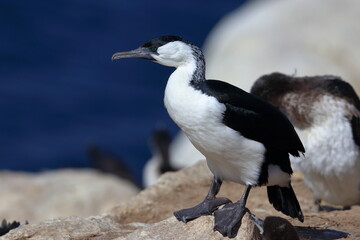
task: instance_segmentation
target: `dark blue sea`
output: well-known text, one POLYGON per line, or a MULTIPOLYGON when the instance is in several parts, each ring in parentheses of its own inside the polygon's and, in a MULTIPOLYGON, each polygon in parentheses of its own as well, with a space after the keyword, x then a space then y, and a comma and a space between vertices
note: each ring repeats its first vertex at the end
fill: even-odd
POLYGON ((89 144, 95 144, 105 151, 121 158, 140 183, 142 167, 151 155, 148 139, 156 128, 167 128, 174 137, 178 129, 168 116, 163 104, 163 94, 167 79, 173 69, 142 60, 132 59, 112 62, 110 58, 114 52, 134 49, 147 40, 160 35, 179 35, 199 46, 202 45, 209 32, 223 16, 239 7, 244 1, 193 0, 173 1, 147 0, 138 1, 112 0, 0 0, 0 169, 31 171, 69 167, 90 167, 86 149, 89 144))

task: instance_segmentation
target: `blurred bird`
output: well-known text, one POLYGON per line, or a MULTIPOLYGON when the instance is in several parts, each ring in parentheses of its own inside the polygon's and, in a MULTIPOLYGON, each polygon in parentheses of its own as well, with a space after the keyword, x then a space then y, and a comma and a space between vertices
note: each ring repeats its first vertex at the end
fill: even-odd
POLYGON ((287 118, 276 108, 262 100, 236 87, 225 82, 205 79, 205 62, 203 54, 200 48, 177 36, 163 36, 150 40, 133 51, 115 53, 112 57, 113 60, 124 58, 140 58, 150 60, 163 65, 177 68, 168 80, 165 92, 164 103, 170 116, 183 131, 194 145, 206 158, 209 168, 214 175, 209 192, 203 202, 192 208, 180 210, 174 213, 178 220, 185 222, 201 216, 214 213, 215 223, 214 229, 220 232, 223 236, 235 237, 240 226, 242 218, 246 212, 246 203, 251 187, 266 185, 270 203, 278 210, 285 214, 303 221, 303 215, 298 201, 290 183, 290 175, 292 171, 290 164, 289 155, 300 156, 299 152, 304 152, 304 148, 293 127, 287 118), (239 201, 232 203, 226 198, 216 198, 223 180, 229 180, 246 185, 246 190, 239 201), (225 204, 224 208, 218 209, 218 207, 225 204))
POLYGON ((107 173, 115 175, 123 179, 127 180, 131 182, 135 185, 138 186, 136 182, 135 176, 133 174, 124 163, 122 159, 112 154, 102 151, 97 145, 93 144, 92 144, 87 147, 87 153, 89 157, 91 165, 96 169, 105 173, 107 173))
MULTIPOLYGON (((20 226, 20 222, 15 221, 11 222, 7 222, 6 219, 3 219, 0 226, 0 236, 2 236, 9 232, 11 230, 16 228, 20 226)), ((24 223, 27 224, 27 223, 28 222, 24 223)))
POLYGON ((166 129, 158 129, 154 131, 154 132, 151 138, 151 146, 153 153, 156 157, 147 162, 143 170, 143 182, 144 188, 154 184, 158 180, 159 176, 166 172, 172 171, 176 171, 177 169, 173 167, 171 161, 169 151, 171 140, 169 133, 166 129))
POLYGON ((331 204, 340 205, 347 209, 350 205, 360 205, 360 101, 353 87, 338 77, 332 76, 297 77, 288 76, 280 73, 274 73, 260 77, 254 84, 250 92, 260 97, 277 107, 286 114, 297 129, 304 143, 307 154, 303 159, 291 159, 294 164, 303 172, 306 185, 313 191, 314 207, 316 211, 322 210, 320 204, 322 199, 331 204))

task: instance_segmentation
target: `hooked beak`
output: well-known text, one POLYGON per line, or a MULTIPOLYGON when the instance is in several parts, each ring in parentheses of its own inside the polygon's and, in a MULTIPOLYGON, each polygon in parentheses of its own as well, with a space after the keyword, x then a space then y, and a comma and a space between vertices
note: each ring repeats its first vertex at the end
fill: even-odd
POLYGON ((118 52, 114 54, 113 54, 111 59, 114 61, 115 60, 123 58, 139 58, 149 60, 155 60, 152 56, 150 50, 146 48, 138 47, 140 48, 138 48, 134 50, 123 52, 118 52))

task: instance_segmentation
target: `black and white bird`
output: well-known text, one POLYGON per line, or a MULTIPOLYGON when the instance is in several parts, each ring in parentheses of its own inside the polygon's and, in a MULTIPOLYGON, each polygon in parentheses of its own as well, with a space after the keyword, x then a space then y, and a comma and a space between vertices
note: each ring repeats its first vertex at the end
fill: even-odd
POLYGON ((304 159, 290 159, 304 174, 305 183, 313 192, 315 211, 323 210, 320 204, 322 199, 331 204, 340 205, 346 208, 352 205, 360 205, 360 100, 352 86, 338 77, 330 76, 297 77, 289 76, 279 73, 273 73, 259 78, 252 87, 251 92, 269 102, 284 112, 297 129, 304 143, 307 153, 304 159))
POLYGON ((177 36, 162 36, 148 41, 135 50, 115 53, 112 57, 113 60, 124 58, 140 58, 150 60, 163 65, 177 68, 169 78, 166 86, 164 100, 165 106, 170 116, 183 131, 192 143, 206 158, 208 166, 214 176, 208 193, 203 202, 194 207, 173 212, 177 219, 184 222, 206 215, 214 213, 215 219, 214 229, 226 236, 235 238, 243 217, 247 210, 245 206, 250 190, 253 186, 267 186, 268 197, 271 204, 278 210, 289 216, 303 221, 303 215, 298 201, 290 183, 290 176, 292 172, 289 155, 300 156, 305 150, 290 121, 276 108, 262 100, 234 86, 222 81, 205 79, 205 61, 202 51, 195 45, 177 36), (232 203, 226 198, 216 198, 223 180, 230 180, 247 186, 239 202, 232 203), (220 209, 220 205, 226 205, 220 209))
POLYGON ((156 183, 157 179, 164 173, 178 170, 177 168, 173 166, 171 159, 169 150, 170 150, 171 139, 170 134, 166 129, 156 129, 153 133, 151 137, 151 148, 153 152, 154 157, 148 161, 145 165, 143 169, 143 185, 145 188, 150 186, 156 183))

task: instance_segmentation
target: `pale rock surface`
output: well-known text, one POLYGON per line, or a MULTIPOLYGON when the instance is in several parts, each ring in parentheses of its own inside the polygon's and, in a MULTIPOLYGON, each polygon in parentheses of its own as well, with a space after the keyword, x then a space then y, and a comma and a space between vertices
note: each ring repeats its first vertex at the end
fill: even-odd
MULTIPOLYGON (((186 223, 179 222, 174 216, 158 223, 156 223, 138 230, 123 237, 120 237, 115 240, 131 240, 135 239, 140 240, 146 240, 150 239, 159 240, 164 239, 168 240, 172 239, 177 240, 213 240, 230 239, 224 237, 218 232, 213 231, 213 223, 214 219, 213 216, 204 216, 193 221, 186 223)), ((261 238, 258 228, 249 220, 249 216, 248 214, 243 217, 243 223, 240 228, 237 237, 232 239, 239 240, 260 240, 261 238)))
MULTIPOLYGON (((217 240, 226 239, 219 233, 213 231, 213 216, 207 216, 199 218, 186 224, 179 222, 173 216, 157 223, 151 224, 134 223, 121 225, 109 217, 103 217, 90 217, 86 218, 74 217, 47 220, 37 224, 24 225, 19 228, 13 230, 4 236, 0 238, 0 240, 21 240, 25 239, 34 240, 46 240, 50 239, 63 240, 108 240, 112 239, 121 240, 151 240, 169 240, 173 239, 180 240, 217 240)), ((249 220, 249 216, 245 215, 242 225, 235 240, 260 240, 260 233, 256 226, 249 220)))
MULTIPOLYGON (((106 240, 110 239, 125 240, 131 239, 148 240, 163 240, 173 239, 179 240, 206 239, 213 240, 228 239, 213 231, 214 216, 204 216, 185 224, 176 220, 172 215, 173 211, 186 207, 190 207, 200 202, 207 193, 212 177, 204 161, 200 161, 193 166, 174 173, 166 173, 159 179, 158 183, 134 196, 128 201, 102 215, 84 218, 80 217, 72 217, 51 219, 37 223, 31 223, 12 230, 7 234, 0 238, 0 240, 41 240, 46 239, 69 240, 106 240)), ((288 220, 296 227, 302 240, 313 239, 359 239, 360 233, 360 225, 358 218, 360 211, 360 206, 347 211, 322 212, 315 214, 310 211, 312 204, 310 190, 304 186, 302 175, 295 172, 292 178, 292 184, 304 213, 306 222, 301 223, 297 220, 288 217, 275 210, 268 201, 265 187, 258 187, 251 190, 247 204, 251 212, 263 219, 267 216, 279 216, 288 220), (343 231, 351 233, 350 237, 343 231)), ((260 239, 259 231, 245 214, 238 236, 234 239, 243 240, 260 239)), ((244 190, 244 186, 230 182, 224 182, 218 195, 220 197, 227 197, 234 201, 238 200, 244 190)))
POLYGON ((75 170, 67 169, 68 170, 47 171, 36 174, 30 173, 0 171, 0 191, 1 195, 0 200, 0 221, 4 218, 10 221, 16 220, 21 222, 28 221, 31 223, 36 222, 50 218, 72 216, 80 216, 85 217, 100 214, 137 194, 139 190, 131 183, 112 175, 100 173, 94 170, 86 169, 79 169, 75 170))
MULTIPOLYGON (((211 175, 204 160, 195 165, 178 172, 165 174, 160 178, 158 183, 151 187, 146 189, 119 206, 114 208, 104 215, 84 218, 78 217, 72 217, 51 219, 38 223, 31 223, 12 230, 0 239, 3 240, 20 240, 29 239, 33 240, 52 239, 62 240, 75 239, 79 240, 92 239, 97 240, 114 239, 121 240, 134 239, 143 240, 154 239, 158 240, 167 239, 191 240, 200 239, 216 240, 227 239, 217 232, 213 232, 214 216, 204 216, 185 224, 176 220, 172 213, 181 208, 192 206, 202 200, 208 191, 211 180, 211 175)), ((255 240, 260 239, 260 234, 258 229, 249 219, 248 215, 245 215, 238 236, 234 239, 251 240, 255 240)), ((237 188, 230 197, 240 195, 237 188)), ((225 185, 225 191, 229 191, 229 188, 225 185)))
POLYGON ((23 225, 18 228, 12 230, 2 237, 0 237, 1 240, 21 240, 25 239, 38 240, 47 240, 54 239, 58 240, 89 239, 113 239, 129 231, 125 228, 121 229, 118 223, 107 217, 93 217, 83 218, 74 216, 72 217, 51 219, 38 223, 23 225))
POLYGON ((205 196, 209 188, 212 176, 204 160, 194 166, 175 173, 166 173, 160 178, 156 184, 139 193, 129 201, 110 210, 109 214, 115 218, 121 223, 139 222, 148 223, 154 223, 169 217, 172 216, 173 211, 183 208, 192 206, 200 202, 205 196))

